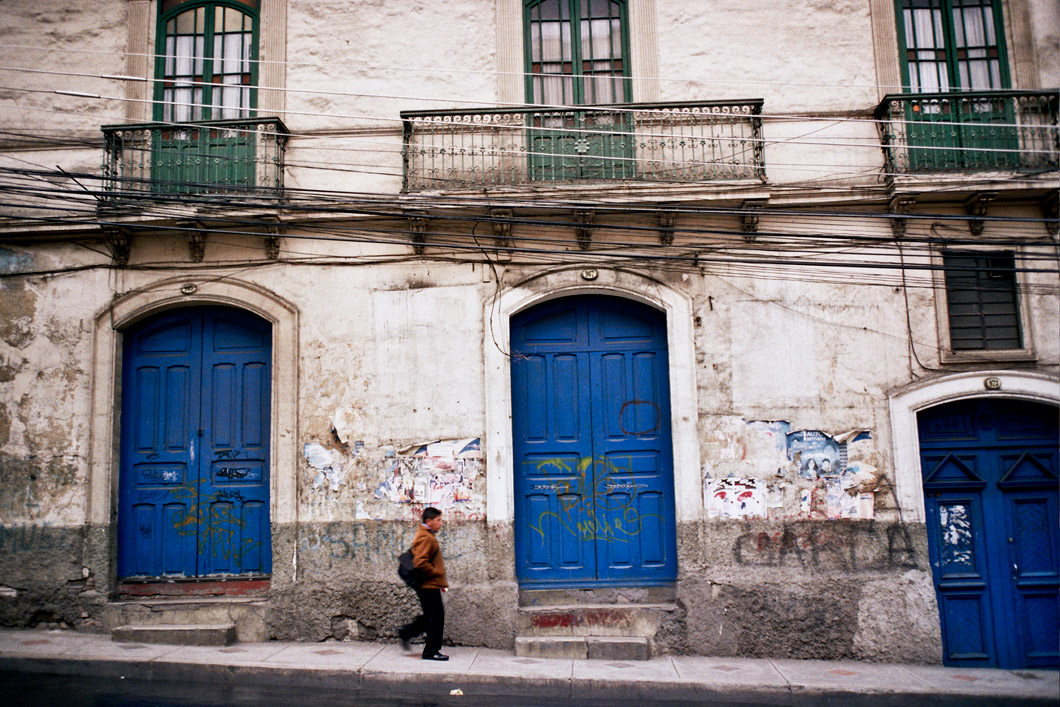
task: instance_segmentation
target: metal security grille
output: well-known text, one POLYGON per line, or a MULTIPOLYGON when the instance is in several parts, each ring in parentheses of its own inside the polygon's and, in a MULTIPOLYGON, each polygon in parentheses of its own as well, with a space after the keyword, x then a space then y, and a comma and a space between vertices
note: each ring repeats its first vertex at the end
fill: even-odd
POLYGON ((943 255, 951 345, 954 351, 1018 349, 1022 347, 1013 253, 996 253, 992 254, 951 252, 943 255))
POLYGON ((160 62, 156 92, 156 119, 171 122, 243 118, 251 116, 256 103, 256 82, 257 64, 254 16, 240 9, 219 4, 196 6, 162 20, 160 62))

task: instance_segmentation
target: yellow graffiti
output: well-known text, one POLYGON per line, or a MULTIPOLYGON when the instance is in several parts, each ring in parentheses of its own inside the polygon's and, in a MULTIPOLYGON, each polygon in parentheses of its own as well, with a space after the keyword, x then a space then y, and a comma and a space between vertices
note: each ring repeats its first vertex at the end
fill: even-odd
POLYGON ((214 556, 227 561, 241 562, 245 553, 258 543, 253 537, 243 537, 242 548, 237 548, 236 537, 244 528, 245 524, 243 519, 234 514, 234 505, 216 505, 211 502, 218 500, 216 494, 202 495, 197 487, 186 485, 174 489, 174 495, 187 502, 186 510, 173 526, 180 537, 195 538, 200 556, 210 552, 214 556))
POLYGON ((574 465, 569 458, 555 457, 527 462, 534 467, 535 479, 528 481, 531 489, 554 491, 560 506, 559 512, 549 510, 541 512, 528 526, 544 540, 546 536, 547 525, 553 520, 565 531, 583 541, 628 542, 642 531, 645 520, 660 517, 656 514, 640 514, 637 501, 639 485, 632 478, 632 457, 600 457, 581 456, 574 465), (617 475, 628 480, 615 479, 617 475), (626 493, 614 493, 617 489, 626 493))

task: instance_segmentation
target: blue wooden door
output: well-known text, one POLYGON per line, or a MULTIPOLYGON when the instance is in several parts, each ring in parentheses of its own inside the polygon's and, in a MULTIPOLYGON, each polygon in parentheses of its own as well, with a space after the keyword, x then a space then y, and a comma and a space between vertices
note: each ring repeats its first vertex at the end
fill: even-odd
POLYGON ((218 575, 257 575, 271 572, 271 549, 269 511, 269 432, 271 376, 271 330, 268 322, 241 310, 219 307, 176 310, 154 317, 126 333, 123 363, 118 568, 120 577, 188 577, 218 575))
POLYGON ((587 584, 646 585, 672 582, 676 576, 676 550, 666 333, 664 316, 653 308, 624 299, 599 296, 583 296, 554 300, 512 317, 512 390, 517 574, 523 586, 577 586, 587 584))
POLYGON ((949 665, 1010 668, 1058 667, 1060 654, 1060 544, 1058 494, 1060 487, 1060 438, 1057 408, 1023 401, 985 399, 955 402, 929 409, 918 416, 930 555, 942 625, 945 664, 949 665))

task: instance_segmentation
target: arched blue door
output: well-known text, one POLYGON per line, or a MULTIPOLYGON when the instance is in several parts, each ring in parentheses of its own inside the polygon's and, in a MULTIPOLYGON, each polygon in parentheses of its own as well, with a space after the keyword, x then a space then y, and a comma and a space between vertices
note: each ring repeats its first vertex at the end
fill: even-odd
POLYGON ((218 575, 259 575, 271 572, 271 547, 269 513, 269 431, 271 375, 271 328, 267 322, 248 312, 225 307, 202 307, 171 311, 152 318, 126 333, 122 374, 121 455, 118 526, 119 534, 118 569, 120 577, 188 577, 218 575))
POLYGON ((521 586, 647 585, 672 582, 677 576, 666 330, 663 313, 627 299, 599 296, 579 296, 550 301, 511 318, 516 567, 521 586))
POLYGON ((1060 624, 1058 620, 1058 593, 1060 589, 1060 536, 1058 506, 1060 439, 1057 408, 1025 401, 982 399, 949 403, 919 413, 918 420, 930 555, 942 625, 944 661, 947 665, 1010 668, 1060 666, 1060 624))

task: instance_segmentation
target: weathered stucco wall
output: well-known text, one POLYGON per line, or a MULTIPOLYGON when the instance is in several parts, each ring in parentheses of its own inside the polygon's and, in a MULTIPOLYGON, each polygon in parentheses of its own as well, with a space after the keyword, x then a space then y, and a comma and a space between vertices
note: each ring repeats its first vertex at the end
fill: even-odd
MULTIPOLYGON (((274 378, 286 410, 272 430, 285 444, 273 460, 273 573, 266 617, 272 637, 287 639, 389 639, 416 606, 394 573, 395 558, 408 544, 424 502, 445 509, 443 541, 453 587, 448 596, 447 637, 456 643, 511 648, 518 604, 511 517, 488 517, 490 483, 511 472, 491 462, 489 401, 505 399, 487 368, 505 324, 488 305, 516 288, 544 299, 554 293, 541 264, 470 263, 478 254, 415 257, 403 243, 371 242, 407 236, 408 222, 396 218, 359 233, 354 215, 319 215, 313 227, 290 226, 281 244, 282 264, 267 260, 259 236, 213 233, 206 240, 204 269, 190 265, 185 235, 144 229, 133 233, 129 268, 115 268, 98 230, 79 225, 83 245, 26 236, 0 249, 0 275, 66 268, 78 271, 0 278, 0 625, 66 624, 94 630, 116 583, 116 516, 121 328, 166 307, 222 302, 268 314, 265 299, 277 310, 274 378)), ((940 372, 939 322, 932 274, 891 270, 868 279, 862 267, 789 267, 782 255, 753 265, 714 262, 709 249, 752 254, 757 247, 735 214, 680 218, 675 249, 705 258, 689 267, 624 267, 613 290, 581 280, 572 229, 537 225, 521 234, 551 239, 581 291, 638 294, 637 286, 666 290, 690 310, 670 342, 690 363, 686 450, 679 476, 697 511, 678 518, 678 610, 656 637, 665 650, 714 654, 939 662, 941 646, 923 523, 909 521, 896 496, 889 395, 940 372)), ((690 203, 741 204, 748 193, 831 213, 761 217, 759 232, 788 234, 789 258, 861 259, 865 254, 823 249, 817 235, 892 238, 889 219, 836 215, 846 199, 886 216, 877 125, 867 120, 879 94, 874 42, 886 41, 866 0, 635 2, 635 17, 654 7, 653 37, 635 27, 633 66, 653 66, 651 101, 690 101, 763 97, 766 183, 673 192, 690 203)), ((288 3, 283 30, 288 42, 271 57, 287 61, 282 117, 293 134, 285 157, 287 187, 395 195, 402 184, 401 110, 483 107, 523 93, 521 52, 517 0, 398 3, 377 0, 354 3, 288 3), (505 44, 518 47, 514 71, 497 74, 505 44)), ((0 166, 99 171, 101 126, 149 112, 108 96, 143 96, 144 87, 98 76, 151 71, 149 60, 124 58, 130 34, 130 3, 110 0, 71 10, 25 0, 7 0, 0 15, 0 64, 49 66, 57 74, 10 73, 0 94, 3 124, 38 127, 41 140, 0 140, 0 166)), ((1026 309, 1038 359, 1017 365, 1055 377, 1060 350, 1060 299, 1054 274, 1027 275, 1026 309)), ((1027 15, 1041 85, 1058 84, 1056 2, 1034 0, 1027 15)), ((659 242, 657 213, 613 216, 609 238, 647 248, 659 242)), ((612 191, 555 190, 563 206, 604 193, 613 205, 645 196, 626 184, 612 191)), ((63 174, 52 173, 47 184, 67 191, 67 207, 92 215, 97 202, 63 174)), ((908 224, 909 240, 967 231, 967 223, 920 221, 908 224)), ((1039 218, 1035 204, 990 206, 992 215, 1039 218)), ((489 229, 450 223, 453 238, 490 237, 489 229)), ((932 256, 925 249, 901 254, 910 265, 927 266, 932 256)), ((988 223, 984 241, 1008 238, 1005 223, 988 223)), ((939 215, 968 216, 963 204, 930 206, 939 215)), ((6 216, 36 215, 25 201, 6 216)))
MULTIPOLYGON (((886 392, 909 381, 903 296, 890 288, 773 280, 707 273, 661 277, 693 298, 701 485, 703 518, 679 526, 678 612, 657 637, 666 649, 733 655, 772 655, 937 661, 940 648, 923 525, 902 525, 892 491, 886 392)), ((517 605, 511 524, 485 524, 486 467, 482 444, 484 426, 483 347, 490 344, 480 313, 497 286, 476 265, 411 262, 362 268, 337 266, 250 269, 234 276, 268 290, 300 310, 298 459, 273 471, 296 478, 294 522, 274 524, 274 576, 267 619, 275 637, 320 640, 330 637, 386 638, 414 606, 393 572, 394 558, 409 542, 423 500, 445 508, 449 522, 443 536, 451 578, 448 635, 456 643, 510 647, 517 605)), ((0 568, 5 623, 59 620, 91 627, 114 575, 113 528, 85 528, 89 477, 85 461, 91 402, 91 320, 106 308, 110 293, 142 290, 158 276, 132 269, 107 278, 102 272, 5 280, 0 302, 4 312, 3 482, 3 550, 0 568)), ((134 240, 131 264, 182 257, 183 241, 161 235, 134 240)), ((90 262, 94 255, 35 247, 8 249, 7 263, 90 262)), ((518 282, 534 271, 509 268, 502 282, 518 282)), ((222 244, 207 243, 207 258, 228 256, 222 244)))

